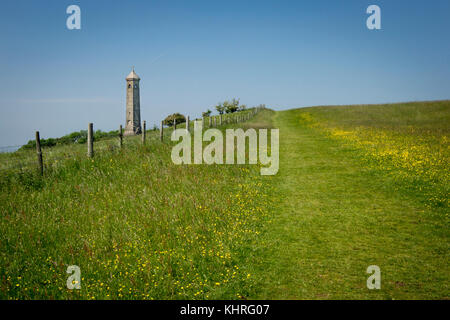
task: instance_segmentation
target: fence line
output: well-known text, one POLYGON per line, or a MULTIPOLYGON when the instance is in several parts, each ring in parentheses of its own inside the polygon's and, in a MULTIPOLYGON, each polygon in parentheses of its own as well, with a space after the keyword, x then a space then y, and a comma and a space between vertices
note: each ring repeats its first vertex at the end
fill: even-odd
POLYGON ((122 148, 123 144, 123 136, 122 125, 120 125, 119 130, 119 147, 122 148))
MULTIPOLYGON (((206 123, 204 118, 208 118, 209 127, 214 127, 246 121, 249 120, 266 107, 256 107, 246 111, 241 115, 240 112, 228 114, 222 114, 215 116, 202 117, 201 120, 204 126, 206 123)), ((39 131, 36 131, 36 148, 38 171, 42 176, 44 173, 44 164, 39 131)), ((90 159, 94 157, 94 136, 93 123, 88 123, 87 146, 87 155, 90 159)), ((119 140, 119 148, 123 149, 123 130, 122 125, 120 125, 118 134, 119 140)), ((145 145, 146 139, 146 121, 143 121, 143 128, 141 140, 143 145, 145 145)), ((161 121, 160 130, 160 141, 164 143, 164 121, 161 121)), ((21 159, 20 163, 18 163, 18 167, 22 167, 20 164, 25 165, 33 163, 32 159, 28 159, 24 161, 21 159)), ((190 132, 190 117, 186 115, 186 130, 190 132)), ((57 160, 67 159, 67 157, 48 157, 53 160, 57 160)), ((175 118, 173 121, 173 130, 176 130, 177 126, 177 122, 175 118)), ((106 148, 102 147, 98 150, 102 150, 106 148)), ((51 156, 51 151, 49 153, 51 156)))
POLYGON ((88 127, 87 144, 88 149, 87 153, 88 157, 92 158, 94 156, 93 133, 93 123, 89 123, 88 127))
POLYGON ((41 148, 40 143, 40 138, 39 131, 36 131, 36 147, 38 163, 39 171, 42 176, 43 174, 43 160, 41 148))
POLYGON ((143 121, 143 125, 142 138, 142 144, 145 145, 146 133, 146 121, 143 121))

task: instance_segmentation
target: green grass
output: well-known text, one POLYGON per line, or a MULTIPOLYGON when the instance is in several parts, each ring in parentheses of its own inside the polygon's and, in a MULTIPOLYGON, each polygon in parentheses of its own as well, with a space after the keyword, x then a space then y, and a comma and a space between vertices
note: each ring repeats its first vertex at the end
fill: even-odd
MULTIPOLYGON (((358 127, 360 131, 377 129, 385 130, 387 124, 391 130, 404 130, 400 124, 414 125, 418 131, 429 130, 441 138, 448 133, 449 101, 427 104, 419 103, 408 105, 363 106, 308 108, 278 112, 274 118, 274 125, 280 128, 280 171, 273 179, 276 202, 272 208, 273 221, 262 241, 262 254, 255 265, 258 270, 261 290, 253 298, 286 299, 449 299, 449 254, 449 235, 448 212, 447 207, 427 205, 419 191, 411 185, 411 179, 399 179, 395 172, 403 170, 392 163, 390 171, 386 171, 389 159, 384 159, 381 167, 378 161, 370 161, 363 145, 348 143, 344 140, 333 137, 328 129, 343 128, 348 131, 358 127), (368 290, 366 286, 366 268, 370 265, 378 265, 381 269, 381 290, 368 290)), ((445 185, 439 184, 437 188, 448 188, 448 179, 445 185)), ((442 170, 448 170, 448 157, 442 170)))
MULTIPOLYGON (((2 219, 0 223, 0 299, 196 299, 219 298, 240 299, 255 293, 253 274, 247 268, 247 260, 253 243, 267 220, 266 199, 266 187, 262 185, 258 167, 245 165, 225 166, 173 165, 170 156, 172 143, 159 143, 157 132, 149 132, 149 142, 144 148, 140 145, 140 137, 125 138, 123 151, 116 148, 117 141, 113 140, 97 145, 94 159, 87 159, 85 146, 59 147, 44 150, 44 159, 47 164, 44 178, 40 178, 32 164, 2 170, 0 201, 2 219), (67 268, 70 264, 81 267, 81 290, 66 290, 67 268)), ((36 155, 21 152, 22 158, 32 161, 36 155)))
POLYGON ((171 143, 159 143, 156 132, 149 132, 149 143, 142 148, 138 137, 126 138, 124 150, 117 149, 115 140, 98 142, 94 160, 86 159, 85 145, 44 150, 46 174, 43 180, 35 174, 35 155, 33 151, 0 156, 0 203, 2 218, 0 222, 0 299, 180 299, 252 299, 449 299, 448 137, 450 108, 449 101, 387 105, 304 108, 279 112, 265 110, 250 121, 239 125, 245 128, 280 128, 280 168, 277 176, 260 176, 259 166, 239 165, 198 165, 174 166, 170 159, 171 143), (82 275, 82 290, 66 290, 66 267, 73 264, 80 266, 82 275), (378 265, 381 269, 381 290, 367 290, 368 265, 378 265))
POLYGON ((421 199, 423 203, 432 208, 448 208, 450 203, 448 195, 450 191, 449 186, 450 174, 448 167, 450 155, 449 141, 450 125, 450 101, 435 101, 429 102, 388 105, 353 106, 339 107, 320 107, 304 110, 301 115, 308 125, 319 129, 337 142, 361 151, 363 160, 367 166, 378 168, 398 180, 397 190, 421 199))

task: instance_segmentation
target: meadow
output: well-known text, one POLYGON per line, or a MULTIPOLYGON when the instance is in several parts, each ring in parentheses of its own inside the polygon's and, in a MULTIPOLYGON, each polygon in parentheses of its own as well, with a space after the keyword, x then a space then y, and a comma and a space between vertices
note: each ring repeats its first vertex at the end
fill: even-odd
POLYGON ((165 143, 159 142, 159 132, 148 130, 146 146, 141 145, 140 137, 125 137, 123 150, 118 148, 118 139, 97 142, 95 146, 95 158, 86 158, 86 144, 44 148, 45 175, 41 178, 36 171, 34 150, 22 150, 16 153, 0 155, 4 166, 0 180, 0 202, 2 210, 0 245, 0 273, 1 280, 0 298, 5 299, 208 299, 219 298, 240 299, 254 294, 253 275, 245 264, 252 251, 252 243, 267 221, 267 188, 262 183, 258 167, 245 165, 221 166, 173 165, 170 156, 172 143, 168 142, 171 129, 165 132, 165 143), (81 268, 81 290, 66 289, 67 268, 71 264, 81 268))
POLYGON ((449 139, 450 129, 450 101, 435 101, 431 102, 360 106, 316 107, 302 113, 301 116, 309 125, 327 133, 331 138, 346 145, 355 147, 364 153, 363 157, 368 166, 376 167, 399 180, 399 186, 406 187, 409 194, 415 193, 424 203, 433 208, 449 208, 449 186, 450 174, 448 167, 450 156, 450 143, 449 139))
POLYGON ((448 299, 450 295, 449 284, 449 251, 448 180, 449 146, 448 142, 450 101, 434 101, 383 105, 310 107, 276 112, 271 118, 274 127, 280 127, 280 170, 276 176, 269 178, 276 201, 271 208, 271 225, 262 236, 260 241, 267 248, 260 259, 255 259, 254 269, 258 276, 258 298, 303 299, 448 299), (366 271, 370 265, 377 265, 381 271, 381 290, 369 290, 366 285, 369 275, 366 271))
MULTIPOLYGON (((117 138, 96 143, 95 158, 87 159, 85 144, 44 148, 45 174, 42 178, 36 173, 35 152, 26 149, 10 154, 0 154, 0 278, 0 298, 5 299, 449 299, 449 262, 448 175, 450 100, 385 105, 313 107, 280 111, 263 110, 250 121, 234 125, 245 128, 280 128, 280 169, 276 176, 260 176, 260 165, 174 165, 170 158, 172 143, 159 141, 158 132, 149 130, 147 145, 141 146, 140 137, 126 137, 123 149, 119 149, 117 138), (368 265, 379 265, 382 275, 381 290, 369 290, 366 285, 368 265), (67 268, 70 264, 81 267, 81 290, 66 289, 67 268)), ((165 130, 167 142, 171 130, 165 130)))

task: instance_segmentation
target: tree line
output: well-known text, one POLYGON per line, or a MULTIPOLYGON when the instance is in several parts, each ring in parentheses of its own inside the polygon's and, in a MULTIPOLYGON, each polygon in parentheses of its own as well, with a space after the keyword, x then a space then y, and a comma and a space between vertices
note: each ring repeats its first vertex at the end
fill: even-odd
MULTIPOLYGON (((74 132, 58 138, 40 139, 41 147, 50 147, 58 145, 64 145, 76 143, 83 144, 87 142, 88 135, 87 130, 83 130, 74 132)), ((240 104, 240 100, 234 98, 231 100, 227 100, 212 107, 221 115, 225 113, 228 114, 243 111, 247 109, 246 104, 240 104)), ((179 113, 175 113, 168 116, 163 120, 163 125, 172 126, 175 119, 177 124, 186 122, 185 116, 179 113)), ((119 136, 119 131, 117 130, 106 132, 97 129, 94 133, 94 140, 98 140, 115 137, 119 136)), ((23 145, 19 150, 30 149, 36 148, 36 140, 29 140, 27 144, 23 145)), ((207 111, 202 113, 202 117, 211 117, 212 111, 208 109, 207 111)), ((261 104, 255 107, 265 108, 265 104, 261 104)), ((157 130, 156 125, 152 130, 157 130)))
MULTIPOLYGON (((239 99, 237 99, 233 98, 231 101, 227 100, 221 103, 219 102, 217 105, 213 107, 219 114, 230 113, 246 110, 247 106, 244 104, 240 105, 240 103, 239 99)), ((203 117, 209 117, 212 113, 212 111, 208 109, 207 111, 202 113, 203 117)))
MULTIPOLYGON (((87 139, 87 130, 82 130, 77 132, 73 132, 67 135, 57 138, 40 139, 41 145, 43 147, 50 147, 58 145, 64 145, 76 143, 82 144, 86 143, 87 139)), ((119 132, 116 130, 105 132, 101 130, 96 130, 94 134, 94 140, 100 140, 106 138, 117 137, 119 132)), ((36 140, 29 140, 27 144, 23 145, 19 150, 30 149, 36 148, 36 140)))

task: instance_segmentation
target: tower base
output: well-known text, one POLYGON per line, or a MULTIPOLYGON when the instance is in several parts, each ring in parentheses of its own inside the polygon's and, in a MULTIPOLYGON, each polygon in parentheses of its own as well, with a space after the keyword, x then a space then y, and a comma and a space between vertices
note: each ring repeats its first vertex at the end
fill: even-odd
POLYGON ((140 127, 128 128, 126 127, 124 131, 124 136, 128 136, 137 135, 142 133, 141 127, 139 126, 140 127))

